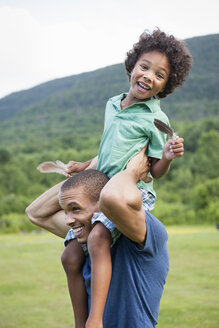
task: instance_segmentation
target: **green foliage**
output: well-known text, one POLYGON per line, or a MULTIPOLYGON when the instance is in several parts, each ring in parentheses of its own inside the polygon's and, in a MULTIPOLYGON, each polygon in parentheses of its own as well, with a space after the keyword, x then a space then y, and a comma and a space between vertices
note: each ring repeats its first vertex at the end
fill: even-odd
POLYGON ((155 188, 158 192, 158 199, 154 211, 155 215, 161 219, 166 224, 177 224, 218 223, 218 201, 219 179, 219 137, 218 128, 219 118, 214 119, 205 119, 196 123, 183 124, 182 121, 178 126, 180 131, 180 135, 185 136, 185 155, 181 158, 173 161, 171 170, 166 176, 159 180, 155 181, 155 188))
POLYGON ((218 177, 219 167, 219 132, 215 130, 210 130, 210 131, 202 134, 198 142, 198 148, 196 153, 193 158, 192 170, 193 170, 195 174, 205 175, 205 172, 208 171, 207 177, 212 178, 216 178, 218 177))
POLYGON ((218 178, 214 179, 207 180, 206 182, 196 185, 193 190, 193 200, 195 209, 201 209, 205 208, 209 206, 209 204, 214 203, 218 201, 219 179, 219 176, 218 178))
POLYGON ((0 217, 0 233, 11 233, 26 232, 30 232, 36 230, 40 231, 42 229, 38 228, 37 228, 26 219, 25 214, 9 213, 11 214, 6 214, 0 217))
POLYGON ((6 149, 0 149, 0 163, 3 164, 8 163, 10 160, 11 156, 10 152, 6 149))

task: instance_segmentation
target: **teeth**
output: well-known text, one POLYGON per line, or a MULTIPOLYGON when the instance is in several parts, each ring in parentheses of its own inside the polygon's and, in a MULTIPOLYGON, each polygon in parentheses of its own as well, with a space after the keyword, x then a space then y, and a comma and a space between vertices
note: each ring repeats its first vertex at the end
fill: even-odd
POLYGON ((76 233, 80 232, 82 229, 82 227, 77 228, 73 229, 73 232, 76 233))
POLYGON ((139 83, 140 87, 146 90, 150 90, 152 88, 149 87, 145 87, 140 81, 139 83))

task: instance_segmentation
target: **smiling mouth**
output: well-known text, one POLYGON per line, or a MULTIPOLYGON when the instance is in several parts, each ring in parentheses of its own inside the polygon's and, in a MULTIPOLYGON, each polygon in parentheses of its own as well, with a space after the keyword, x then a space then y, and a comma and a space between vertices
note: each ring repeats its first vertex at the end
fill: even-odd
POLYGON ((147 85, 140 83, 142 82, 137 82, 137 85, 142 89, 145 91, 150 91, 151 89, 152 88, 147 85))
POLYGON ((77 237, 78 236, 82 233, 83 229, 83 227, 80 227, 76 228, 72 228, 75 236, 77 237))

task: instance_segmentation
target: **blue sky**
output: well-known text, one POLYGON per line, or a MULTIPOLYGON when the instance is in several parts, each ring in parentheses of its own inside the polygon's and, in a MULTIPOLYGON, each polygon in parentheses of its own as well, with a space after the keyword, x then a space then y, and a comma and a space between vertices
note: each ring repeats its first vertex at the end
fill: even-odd
POLYGON ((219 0, 203 1, 199 0, 159 0, 155 1, 139 0, 112 0, 108 1, 100 0, 85 0, 81 1, 75 0, 0 0, 0 38, 1 42, 0 61, 0 98, 12 92, 26 89, 43 82, 57 78, 75 74, 122 62, 126 53, 137 40, 140 34, 146 29, 152 30, 157 26, 166 32, 172 34, 181 39, 208 34, 219 33, 218 15, 219 9, 219 0))

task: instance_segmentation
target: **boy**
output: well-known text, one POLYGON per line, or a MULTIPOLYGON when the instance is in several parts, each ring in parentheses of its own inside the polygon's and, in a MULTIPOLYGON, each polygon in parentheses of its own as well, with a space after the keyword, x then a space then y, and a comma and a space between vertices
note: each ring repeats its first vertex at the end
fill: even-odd
MULTIPOLYGON (((130 89, 128 93, 111 98, 106 105, 104 130, 99 150, 98 157, 85 163, 68 162, 67 176, 74 172, 79 172, 87 168, 96 168, 104 173, 110 178, 126 168, 128 161, 144 147, 147 145, 147 154, 150 158, 151 164, 150 174, 155 178, 159 178, 167 172, 173 159, 183 155, 183 139, 178 137, 174 140, 166 141, 164 134, 158 131, 153 123, 155 118, 169 124, 168 117, 161 111, 158 98, 164 98, 178 86, 182 85, 191 67, 192 59, 190 54, 183 43, 157 29, 152 34, 145 32, 141 35, 139 40, 127 54, 125 62, 126 69, 130 82, 130 89)), ((87 321, 87 313, 85 292, 84 288, 76 289, 83 284, 81 273, 85 255, 78 246, 77 242, 74 238, 80 239, 80 235, 84 233, 82 228, 71 229, 66 237, 65 245, 70 241, 75 244, 74 255, 75 288, 75 293, 72 297, 72 302, 75 314, 76 328, 82 327, 86 324, 86 328, 103 328, 102 319, 111 277, 111 268, 110 247, 119 238, 120 234, 113 223, 106 218, 103 213, 98 212, 92 222, 94 226, 88 238, 87 246, 91 261, 91 306, 89 316, 87 321)), ((137 184, 142 194, 142 201, 144 210, 149 211, 153 209, 156 195, 153 189, 153 182, 147 183, 141 181, 137 184)), ((101 194, 100 201, 100 209, 111 217, 108 205, 106 213, 104 204, 109 204, 113 207, 112 194, 109 181, 101 194)), ((136 196, 124 192, 121 201, 134 208, 136 196)))

